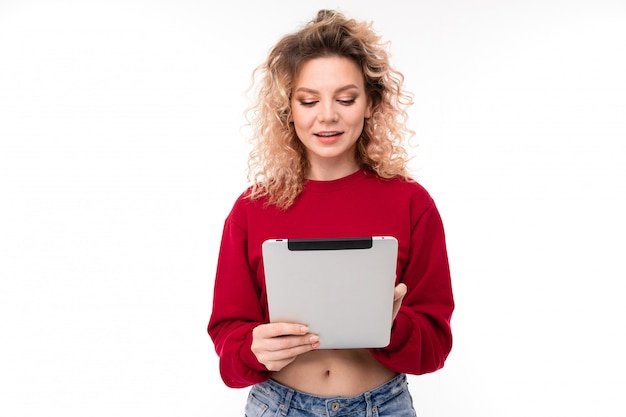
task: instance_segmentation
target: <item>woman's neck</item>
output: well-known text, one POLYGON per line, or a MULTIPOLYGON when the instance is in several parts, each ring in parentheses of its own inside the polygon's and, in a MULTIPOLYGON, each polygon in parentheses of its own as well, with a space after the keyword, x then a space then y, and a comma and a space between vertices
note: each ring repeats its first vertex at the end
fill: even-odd
POLYGON ((306 179, 318 181, 330 181, 343 178, 354 173, 360 169, 359 165, 354 161, 347 163, 345 161, 339 164, 334 164, 330 163, 320 164, 311 163, 310 168, 306 175, 306 179))

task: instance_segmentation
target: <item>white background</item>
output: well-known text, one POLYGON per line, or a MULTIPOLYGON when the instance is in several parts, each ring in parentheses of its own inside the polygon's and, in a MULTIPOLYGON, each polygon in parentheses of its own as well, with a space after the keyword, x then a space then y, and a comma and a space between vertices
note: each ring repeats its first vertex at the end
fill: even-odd
POLYGON ((213 277, 223 220, 245 184, 248 145, 241 129, 250 74, 278 38, 312 18, 319 7, 338 7, 352 17, 374 21, 375 27, 391 43, 392 61, 406 76, 406 86, 416 94, 410 122, 416 132, 413 171, 435 198, 445 221, 457 308, 452 322, 456 342, 444 370, 409 380, 419 416, 613 416, 626 414, 624 265, 626 196, 626 5, 622 0, 431 1, 272 1, 128 0, 86 1, 0 0, 0 414, 4 416, 242 416, 247 391, 225 388, 219 376, 215 351, 205 330, 211 307, 213 277))

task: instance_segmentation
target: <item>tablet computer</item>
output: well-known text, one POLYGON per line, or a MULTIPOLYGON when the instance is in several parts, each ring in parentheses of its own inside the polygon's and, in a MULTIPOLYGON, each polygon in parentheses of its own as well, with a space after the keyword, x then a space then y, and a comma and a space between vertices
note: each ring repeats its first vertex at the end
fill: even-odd
POLYGON ((318 334, 320 339, 320 349, 353 348, 378 348, 388 346, 390 339, 392 322, 393 294, 395 285, 398 245, 397 239, 389 235, 368 237, 324 239, 272 239, 264 241, 262 248, 270 322, 292 322, 306 324, 312 333, 318 334))

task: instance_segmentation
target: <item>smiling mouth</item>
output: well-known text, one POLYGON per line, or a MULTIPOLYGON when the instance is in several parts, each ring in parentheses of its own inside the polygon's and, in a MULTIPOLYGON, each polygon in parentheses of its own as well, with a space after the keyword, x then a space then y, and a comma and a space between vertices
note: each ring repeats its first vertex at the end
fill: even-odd
POLYGON ((328 131, 326 132, 319 132, 314 134, 319 142, 325 145, 332 145, 336 143, 340 138, 343 133, 344 132, 336 131, 328 131))
POLYGON ((341 135, 342 133, 343 132, 334 131, 332 132, 320 132, 315 134, 315 136, 322 138, 329 138, 341 135))

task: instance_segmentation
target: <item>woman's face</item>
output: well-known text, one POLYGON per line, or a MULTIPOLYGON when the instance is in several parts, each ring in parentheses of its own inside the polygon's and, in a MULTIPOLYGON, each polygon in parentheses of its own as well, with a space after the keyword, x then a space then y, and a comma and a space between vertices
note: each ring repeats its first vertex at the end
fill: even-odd
POLYGON ((311 170, 306 176, 310 179, 327 180, 340 178, 356 171, 359 167, 355 159, 356 143, 363 129, 365 119, 371 117, 371 104, 365 92, 363 76, 359 67, 352 60, 342 57, 322 57, 307 61, 295 78, 291 102, 291 114, 297 136, 305 147, 311 170))

